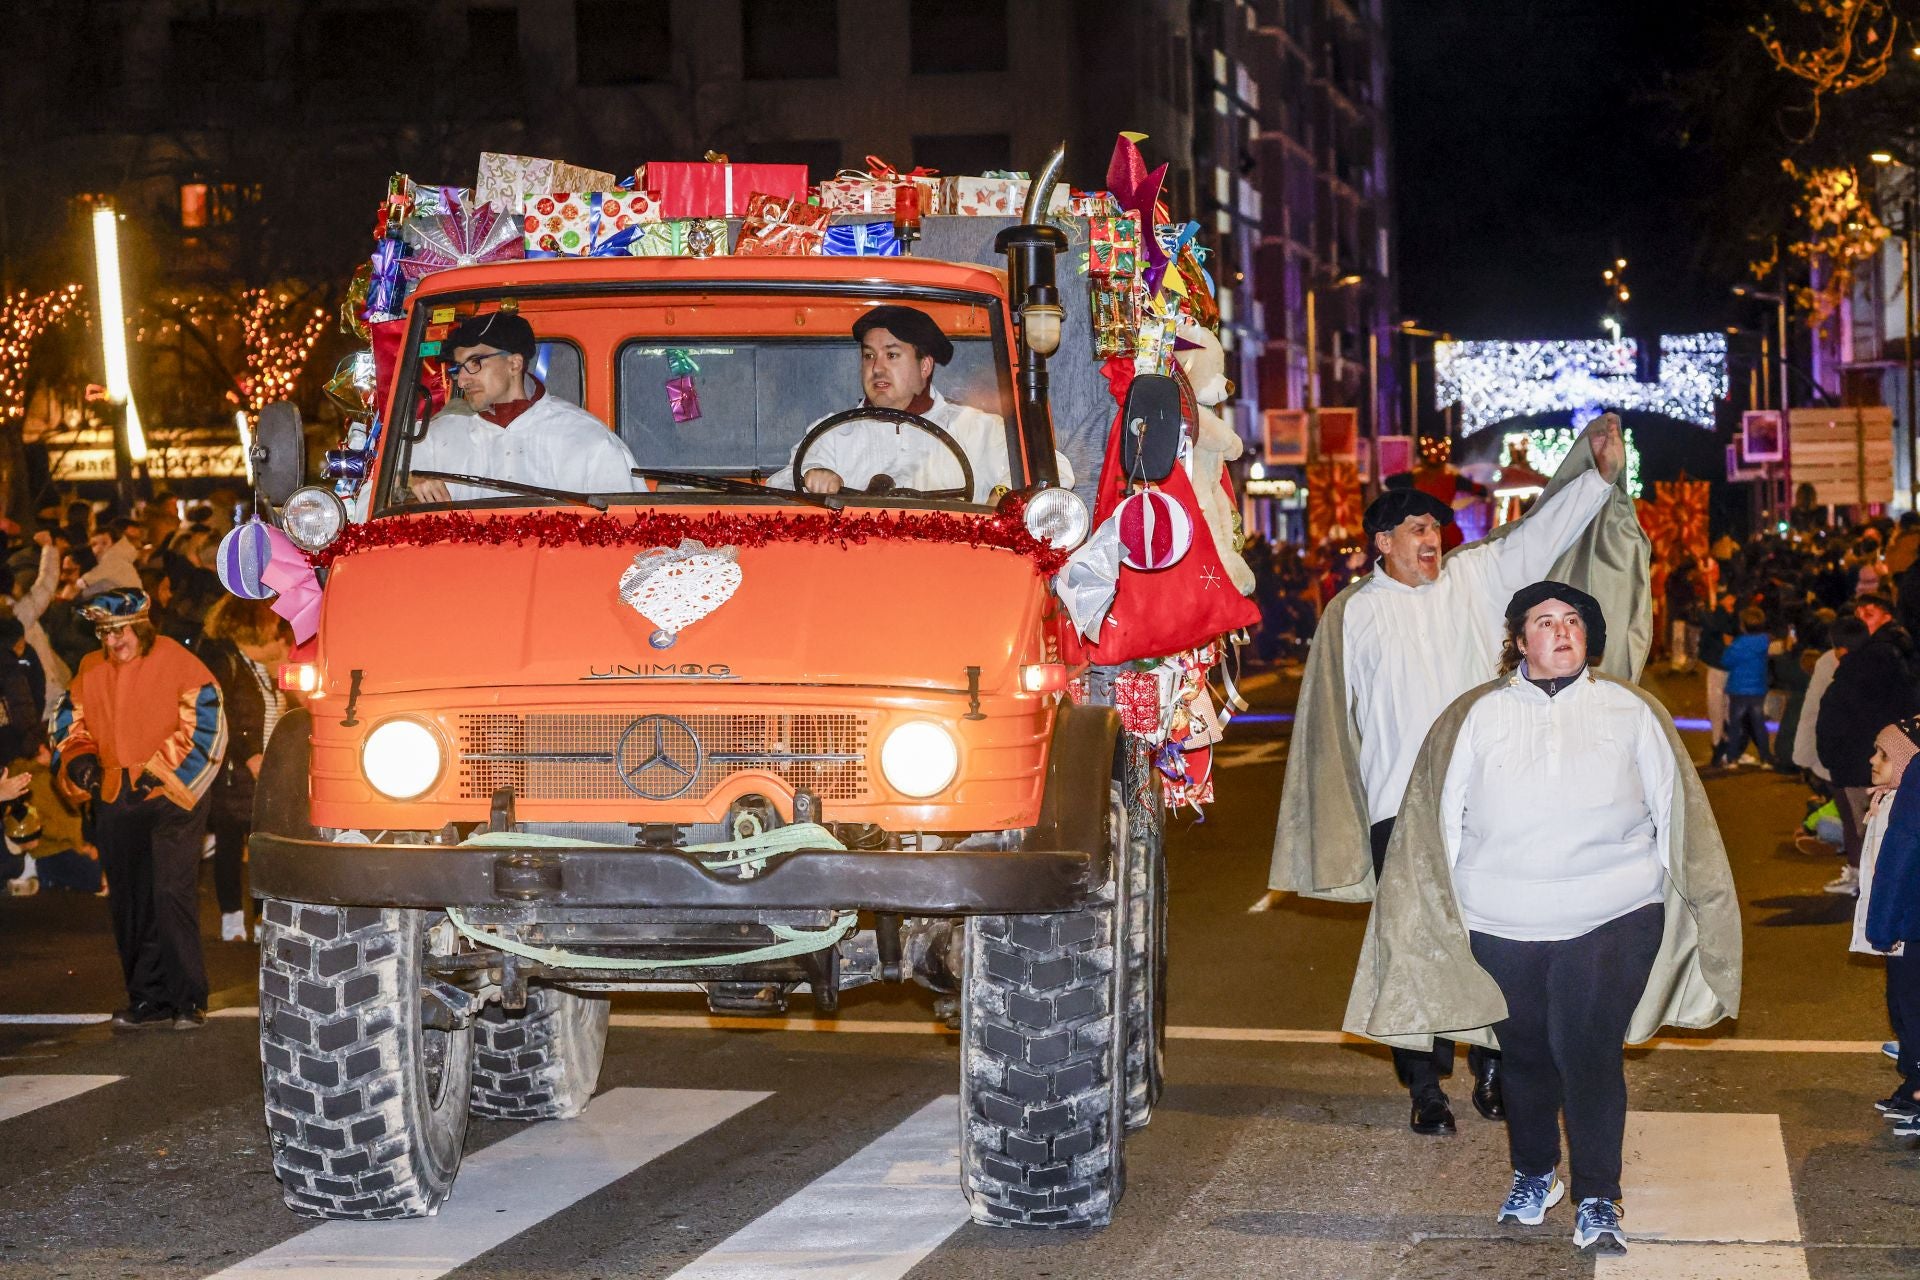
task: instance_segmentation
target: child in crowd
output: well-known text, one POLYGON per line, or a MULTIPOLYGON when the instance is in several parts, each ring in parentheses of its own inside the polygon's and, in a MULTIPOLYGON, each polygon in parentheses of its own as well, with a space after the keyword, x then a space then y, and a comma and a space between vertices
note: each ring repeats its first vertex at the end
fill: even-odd
POLYGON ((1906 1136, 1920 1135, 1920 948, 1908 943, 1920 943, 1920 772, 1907 768, 1920 748, 1920 717, 1910 717, 1883 728, 1876 737, 1872 765, 1872 791, 1862 849, 1860 885, 1851 950, 1886 956, 1886 1000, 1897 1046, 1902 1081, 1892 1094, 1874 1104, 1906 1136))
POLYGON ((1749 606, 1739 615, 1740 635, 1727 644, 1721 660, 1725 669, 1728 706, 1725 734, 1713 758, 1712 764, 1738 765, 1750 741, 1757 749, 1763 764, 1771 758, 1764 706, 1769 684, 1769 638, 1766 614, 1757 606, 1749 606))

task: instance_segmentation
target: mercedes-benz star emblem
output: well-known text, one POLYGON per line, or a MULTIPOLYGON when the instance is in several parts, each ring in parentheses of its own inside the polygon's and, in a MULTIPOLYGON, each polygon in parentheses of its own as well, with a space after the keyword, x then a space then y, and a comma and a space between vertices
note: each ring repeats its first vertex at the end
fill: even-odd
POLYGON ((697 735, 685 721, 675 716, 656 714, 637 719, 623 733, 617 745, 614 764, 621 781, 634 794, 645 799, 663 801, 680 797, 693 786, 705 757, 697 735))

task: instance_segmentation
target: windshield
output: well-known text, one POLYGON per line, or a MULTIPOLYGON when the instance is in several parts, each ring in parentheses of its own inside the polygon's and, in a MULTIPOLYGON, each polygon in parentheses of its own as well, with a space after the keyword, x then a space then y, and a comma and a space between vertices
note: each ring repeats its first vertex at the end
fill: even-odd
POLYGON ((692 289, 435 296, 416 308, 382 450, 378 509, 552 505, 589 497, 595 507, 683 500, 742 502, 791 501, 796 487, 854 502, 986 504, 1025 482, 999 305, 987 294, 729 290, 711 284, 692 289), (952 354, 939 364, 910 342, 887 344, 885 330, 867 334, 867 355, 851 334, 856 320, 881 305, 911 307, 936 325, 952 354), (526 323, 490 326, 504 346, 474 342, 465 321, 498 313, 526 323), (515 351, 511 333, 530 333, 532 360, 515 351), (862 416, 871 385, 873 404, 896 412, 862 416), (452 366, 449 339, 461 341, 462 366, 452 366), (800 479, 790 465, 806 439, 800 479), (873 361, 889 359, 892 369, 872 374, 873 361))

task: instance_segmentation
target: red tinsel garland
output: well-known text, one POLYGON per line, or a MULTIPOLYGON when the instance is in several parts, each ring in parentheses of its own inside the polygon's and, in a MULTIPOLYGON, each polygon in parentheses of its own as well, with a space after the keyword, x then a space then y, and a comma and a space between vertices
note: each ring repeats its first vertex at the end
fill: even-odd
POLYGON ((1021 502, 1009 499, 992 514, 833 512, 806 515, 728 512, 692 516, 657 510, 586 515, 560 509, 496 516, 450 513, 350 524, 333 544, 313 558, 322 567, 359 552, 395 546, 488 545, 529 542, 542 546, 646 547, 675 546, 688 537, 712 546, 756 547, 778 542, 850 545, 872 541, 920 541, 1005 550, 1027 557, 1042 577, 1056 572, 1070 554, 1034 537, 1024 525, 1021 502))

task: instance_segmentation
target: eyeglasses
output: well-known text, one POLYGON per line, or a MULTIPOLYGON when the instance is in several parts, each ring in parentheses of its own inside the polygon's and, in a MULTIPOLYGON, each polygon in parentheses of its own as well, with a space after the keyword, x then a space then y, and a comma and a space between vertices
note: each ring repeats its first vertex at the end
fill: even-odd
POLYGON ((484 361, 500 356, 513 354, 505 351, 494 351, 484 355, 472 356, 456 364, 457 369, 469 375, 478 376, 482 371, 484 361))

